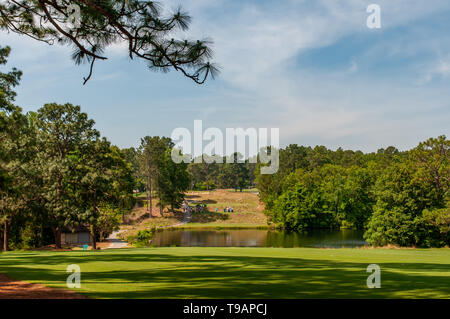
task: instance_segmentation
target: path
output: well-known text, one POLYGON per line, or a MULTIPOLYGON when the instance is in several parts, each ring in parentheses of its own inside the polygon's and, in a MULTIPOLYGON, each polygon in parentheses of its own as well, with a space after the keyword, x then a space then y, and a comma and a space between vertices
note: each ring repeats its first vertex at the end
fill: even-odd
POLYGON ((126 248, 128 245, 128 243, 121 240, 116 236, 124 231, 125 230, 120 230, 118 231, 114 231, 107 239, 110 243, 109 247, 105 248, 106 249, 111 249, 126 248))
POLYGON ((190 222, 192 218, 192 209, 189 209, 187 213, 184 213, 183 221, 182 224, 185 224, 190 222))
POLYGON ((191 211, 187 213, 184 213, 183 221, 179 223, 166 226, 159 227, 162 228, 169 228, 181 226, 186 224, 190 222, 191 222, 192 216, 192 211, 191 211))
MULTIPOLYGON (((105 238, 109 241, 110 245, 103 249, 117 249, 124 248, 128 247, 128 243, 119 239, 117 235, 125 231, 126 230, 118 230, 120 231, 115 231, 107 238, 105 238)), ((184 214, 184 218, 182 222, 175 224, 167 226, 163 226, 159 228, 168 228, 181 226, 185 224, 190 222, 192 217, 192 213, 188 214, 184 214)))

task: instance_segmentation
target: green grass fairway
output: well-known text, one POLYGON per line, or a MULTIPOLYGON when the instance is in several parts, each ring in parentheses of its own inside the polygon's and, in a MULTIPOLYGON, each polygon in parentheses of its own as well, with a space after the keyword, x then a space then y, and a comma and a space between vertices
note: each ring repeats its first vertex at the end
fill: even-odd
POLYGON ((450 298, 450 249, 357 249, 271 248, 150 248, 146 249, 133 249, 94 251, 48 252, 12 252, 0 254, 0 273, 4 273, 13 278, 60 288, 66 288, 66 266, 77 263, 82 269, 82 288, 76 291, 94 298, 450 298), (378 264, 381 268, 381 289, 368 289, 366 285, 367 276, 366 269, 369 264, 378 264))

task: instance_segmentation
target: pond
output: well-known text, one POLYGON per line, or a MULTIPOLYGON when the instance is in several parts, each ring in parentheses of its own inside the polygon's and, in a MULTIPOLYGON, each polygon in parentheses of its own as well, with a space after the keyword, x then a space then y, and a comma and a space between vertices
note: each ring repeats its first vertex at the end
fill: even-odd
POLYGON ((283 247, 287 248, 298 247, 337 248, 343 247, 348 248, 360 247, 366 245, 366 243, 363 238, 363 232, 352 230, 314 230, 306 232, 289 232, 277 230, 243 229, 239 230, 165 230, 157 232, 152 240, 152 246, 163 247, 173 246, 182 247, 283 247))

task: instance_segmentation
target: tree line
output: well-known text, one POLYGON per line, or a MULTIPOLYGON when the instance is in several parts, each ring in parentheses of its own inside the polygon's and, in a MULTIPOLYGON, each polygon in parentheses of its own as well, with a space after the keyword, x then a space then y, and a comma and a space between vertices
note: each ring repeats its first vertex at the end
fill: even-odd
POLYGON ((142 138, 139 148, 128 148, 123 150, 127 159, 132 166, 135 179, 135 190, 146 194, 146 209, 151 219, 155 200, 161 216, 163 216, 165 206, 172 212, 180 208, 187 190, 212 190, 218 188, 228 188, 241 191, 255 185, 255 170, 256 164, 250 163, 248 159, 244 160, 240 153, 235 153, 229 156, 234 160, 227 163, 227 156, 222 157, 223 163, 218 163, 211 161, 211 157, 205 154, 198 158, 192 158, 190 163, 183 163, 175 164, 171 157, 174 144, 170 138, 155 136, 142 138))
MULTIPOLYGON (((6 73, 0 73, 0 230, 2 235, 0 241, 3 250, 22 248, 31 248, 55 243, 56 248, 61 248, 61 233, 66 229, 75 229, 81 226, 88 227, 93 239, 92 245, 95 250, 97 240, 101 240, 115 229, 128 211, 134 206, 136 199, 133 194, 142 184, 147 192, 150 209, 152 204, 152 194, 158 195, 161 212, 165 206, 170 206, 172 210, 180 206, 190 182, 187 164, 175 164, 171 159, 171 150, 173 143, 166 137, 143 137, 140 149, 121 149, 113 145, 94 128, 94 121, 81 111, 79 107, 68 103, 63 105, 54 103, 46 104, 35 112, 23 113, 21 108, 13 103, 16 95, 14 89, 20 82, 22 72, 14 68, 6 73)), ((6 64, 10 51, 9 47, 0 48, 0 65, 6 64)))
MULTIPOLYGON (((109 232, 119 218, 122 211, 132 207, 133 178, 131 169, 122 151, 104 138, 100 134, 94 127, 94 122, 76 106, 69 104, 59 105, 55 103, 46 104, 36 112, 23 113, 20 107, 14 105, 15 93, 12 89, 19 84, 21 72, 15 69, 9 72, 0 74, 0 202, 1 240, 3 249, 41 246, 53 241, 57 248, 61 248, 61 234, 64 228, 84 225, 88 226, 93 237, 93 245, 96 249, 96 239, 109 232)), ((0 50, 0 63, 5 65, 11 48, 6 47, 0 50)))
POLYGON ((157 204, 161 216, 163 216, 164 208, 168 206, 172 212, 181 207, 184 197, 184 192, 189 189, 190 177, 187 169, 188 164, 182 162, 178 164, 172 161, 171 155, 174 144, 170 138, 166 137, 152 136, 154 137, 147 136, 141 139, 140 145, 137 149, 133 148, 124 149, 128 160, 132 165, 136 183, 135 190, 146 193, 146 206, 150 219, 152 216, 154 197, 158 198, 157 204))
MULTIPOLYGON (((20 82, 22 72, 14 68, 9 72, 0 74, 0 228, 1 234, 0 243, 3 249, 30 248, 51 244, 61 249, 61 235, 63 231, 74 230, 81 226, 89 228, 95 249, 97 240, 102 240, 118 226, 126 213, 132 209, 136 201, 135 192, 145 192, 147 210, 151 218, 155 199, 162 217, 166 208, 173 212, 181 207, 186 191, 190 188, 198 189, 202 183, 207 187, 232 187, 241 189, 249 185, 253 170, 252 164, 226 164, 222 166, 218 164, 176 164, 171 157, 174 144, 169 137, 143 137, 139 147, 122 149, 113 145, 94 128, 95 123, 79 107, 69 103, 62 105, 54 103, 46 104, 35 112, 23 113, 21 108, 14 104, 16 94, 14 89, 20 82)), ((9 47, 0 48, 0 64, 5 65, 10 52, 9 47)), ((236 159, 241 158, 239 154, 234 154, 236 159)))
POLYGON ((266 205, 266 211, 271 221, 286 229, 301 230, 316 228, 351 228, 364 230, 364 236, 368 243, 377 246, 389 245, 431 247, 450 245, 450 202, 449 194, 450 174, 449 157, 450 141, 443 135, 421 143, 412 150, 401 152, 392 146, 373 153, 365 154, 359 151, 344 150, 340 148, 334 152, 323 146, 311 147, 292 145, 280 150, 280 169, 275 175, 260 175, 256 169, 256 183, 260 193, 260 198, 266 205))
MULTIPOLYGON (((323 146, 311 147, 292 145, 280 150, 279 171, 272 175, 260 175, 262 163, 254 164, 238 153, 231 154, 232 162, 223 157, 223 164, 211 162, 207 155, 190 163, 175 164, 170 157, 174 144, 168 137, 142 137, 139 147, 123 149, 113 145, 94 128, 94 122, 75 105, 50 103, 35 112, 24 113, 14 102, 16 95, 14 89, 20 82, 22 72, 14 68, 6 73, 0 72, 0 232, 0 243, 4 250, 18 248, 31 248, 53 243, 61 248, 61 232, 66 228, 89 227, 95 249, 97 240, 103 239, 120 223, 123 217, 135 204, 135 192, 145 192, 147 209, 151 218, 155 198, 161 216, 166 208, 173 212, 180 207, 187 190, 208 190, 216 188, 232 188, 238 190, 256 186, 271 222, 286 229, 303 230, 314 228, 352 228, 364 230, 366 240, 372 245, 431 246, 449 245, 450 212, 449 189, 450 178, 449 155, 450 141, 444 136, 429 139, 411 150, 402 152, 393 147, 366 154, 362 152, 339 149, 332 151, 323 146)), ((10 52, 10 47, 0 47, 0 65, 6 65, 10 52)))
POLYGON ((252 163, 241 154, 236 152, 228 157, 232 158, 229 160, 227 156, 223 156, 222 163, 217 163, 212 161, 211 156, 204 154, 199 158, 195 159, 189 164, 188 169, 191 176, 191 182, 190 189, 195 190, 209 190, 217 188, 224 189, 233 189, 241 191, 246 188, 253 187, 255 186, 255 174, 256 164, 252 163))

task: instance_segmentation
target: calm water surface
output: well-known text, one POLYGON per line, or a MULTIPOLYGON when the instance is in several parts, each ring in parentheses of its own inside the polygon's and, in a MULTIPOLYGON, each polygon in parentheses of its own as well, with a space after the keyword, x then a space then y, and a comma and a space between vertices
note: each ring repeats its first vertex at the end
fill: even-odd
POLYGON ((350 248, 364 246, 366 243, 363 238, 363 232, 352 230, 340 230, 336 231, 326 230, 317 230, 305 232, 292 232, 269 230, 258 230, 165 230, 156 233, 152 241, 152 246, 205 247, 284 247, 288 248, 297 247, 337 248, 346 247, 350 248))

